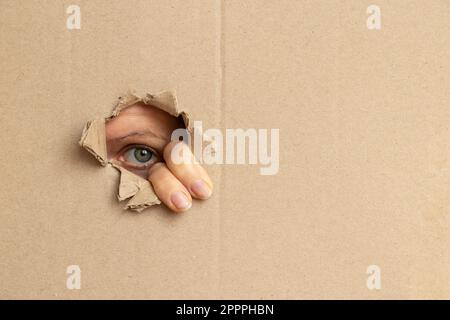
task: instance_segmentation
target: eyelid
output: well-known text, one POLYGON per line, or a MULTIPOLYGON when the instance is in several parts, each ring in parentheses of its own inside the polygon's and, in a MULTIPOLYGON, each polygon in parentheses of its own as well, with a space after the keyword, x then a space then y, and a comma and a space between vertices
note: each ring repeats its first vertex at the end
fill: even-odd
POLYGON ((142 144, 129 144, 121 149, 117 154, 116 157, 120 162, 121 163, 131 168, 139 170, 142 169, 146 169, 152 165, 160 161, 161 157, 157 151, 153 148, 149 146, 142 144), (133 163, 131 163, 125 160, 119 159, 127 152, 131 149, 134 148, 140 148, 138 147, 149 149, 153 153, 156 158, 156 160, 150 163, 142 165, 138 165, 133 163))
POLYGON ((128 145, 122 148, 118 153, 121 154, 126 152, 133 148, 144 148, 149 149, 151 150, 153 154, 159 158, 160 156, 159 154, 154 148, 144 144, 128 144, 128 145))
POLYGON ((121 139, 114 139, 118 145, 123 146, 119 150, 120 153, 126 150, 132 146, 137 147, 142 147, 149 148, 157 154, 161 154, 167 142, 165 142, 161 139, 157 139, 152 136, 147 135, 143 134, 144 135, 132 135, 126 136, 121 139), (159 150, 160 152, 156 151, 159 150))

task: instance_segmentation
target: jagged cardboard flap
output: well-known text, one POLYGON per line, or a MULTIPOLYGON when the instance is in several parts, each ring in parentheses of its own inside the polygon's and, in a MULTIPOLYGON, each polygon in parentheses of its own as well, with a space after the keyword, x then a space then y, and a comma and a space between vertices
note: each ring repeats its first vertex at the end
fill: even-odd
POLYGON ((79 144, 89 152, 104 166, 107 164, 107 151, 106 144, 105 123, 105 119, 101 118, 90 121, 85 125, 79 144))
POLYGON ((112 165, 121 172, 118 195, 119 202, 131 198, 126 204, 125 209, 131 209, 139 212, 152 205, 161 203, 160 201, 154 192, 150 182, 117 165, 112 165))
POLYGON ((125 97, 120 97, 118 102, 111 115, 107 120, 118 116, 123 109, 137 103, 142 103, 145 105, 153 106, 158 108, 166 112, 175 117, 181 116, 186 127, 190 131, 192 131, 192 126, 189 115, 185 112, 178 109, 178 103, 175 92, 171 91, 164 91, 157 94, 153 94, 147 93, 143 98, 130 91, 125 97))
POLYGON ((142 103, 146 105, 156 107, 176 117, 181 116, 187 129, 191 132, 192 130, 191 122, 188 114, 183 111, 179 111, 175 92, 171 91, 166 91, 156 94, 147 93, 143 98, 130 91, 126 96, 120 97, 110 117, 98 119, 90 121, 85 125, 79 144, 88 151, 104 166, 109 165, 120 171, 120 180, 118 194, 119 201, 129 200, 124 209, 130 209, 139 212, 150 206, 161 203, 156 195, 150 182, 111 162, 107 158, 105 122, 119 115, 122 109, 138 103, 142 103))

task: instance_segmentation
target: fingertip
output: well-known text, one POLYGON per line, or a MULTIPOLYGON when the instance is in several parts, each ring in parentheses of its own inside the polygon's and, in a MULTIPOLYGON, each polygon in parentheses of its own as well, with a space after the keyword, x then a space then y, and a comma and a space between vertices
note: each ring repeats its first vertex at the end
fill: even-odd
POLYGON ((203 180, 200 179, 193 182, 190 187, 190 191, 192 195, 199 199, 205 200, 211 197, 212 193, 212 188, 203 180))
POLYGON ((187 196, 184 192, 178 191, 175 192, 171 194, 170 200, 175 209, 177 209, 173 211, 180 212, 184 212, 188 210, 192 207, 192 200, 189 200, 187 196))

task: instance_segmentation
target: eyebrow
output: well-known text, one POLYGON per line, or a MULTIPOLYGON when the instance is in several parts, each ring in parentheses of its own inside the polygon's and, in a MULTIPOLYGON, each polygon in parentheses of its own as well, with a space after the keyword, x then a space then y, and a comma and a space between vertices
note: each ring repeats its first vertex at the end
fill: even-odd
POLYGON ((147 130, 143 131, 135 131, 125 134, 127 135, 120 136, 112 139, 108 139, 106 140, 113 141, 118 141, 123 140, 129 137, 135 136, 139 136, 148 135, 153 136, 153 137, 163 141, 166 142, 168 141, 167 137, 157 134, 154 132, 150 130, 147 130))

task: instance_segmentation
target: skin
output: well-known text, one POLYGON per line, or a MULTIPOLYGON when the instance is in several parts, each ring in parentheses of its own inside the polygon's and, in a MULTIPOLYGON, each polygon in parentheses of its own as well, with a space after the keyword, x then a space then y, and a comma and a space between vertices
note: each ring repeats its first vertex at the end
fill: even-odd
POLYGON ((205 200, 211 196, 213 187, 211 180, 205 170, 195 161, 188 163, 175 164, 171 157, 171 152, 177 145, 181 151, 194 161, 195 159, 189 147, 183 143, 169 140, 174 129, 185 128, 182 121, 155 107, 136 104, 125 109, 116 117, 106 123, 106 134, 108 157, 110 161, 150 181, 159 199, 174 212, 182 212, 188 210, 192 205, 192 198, 205 200))

